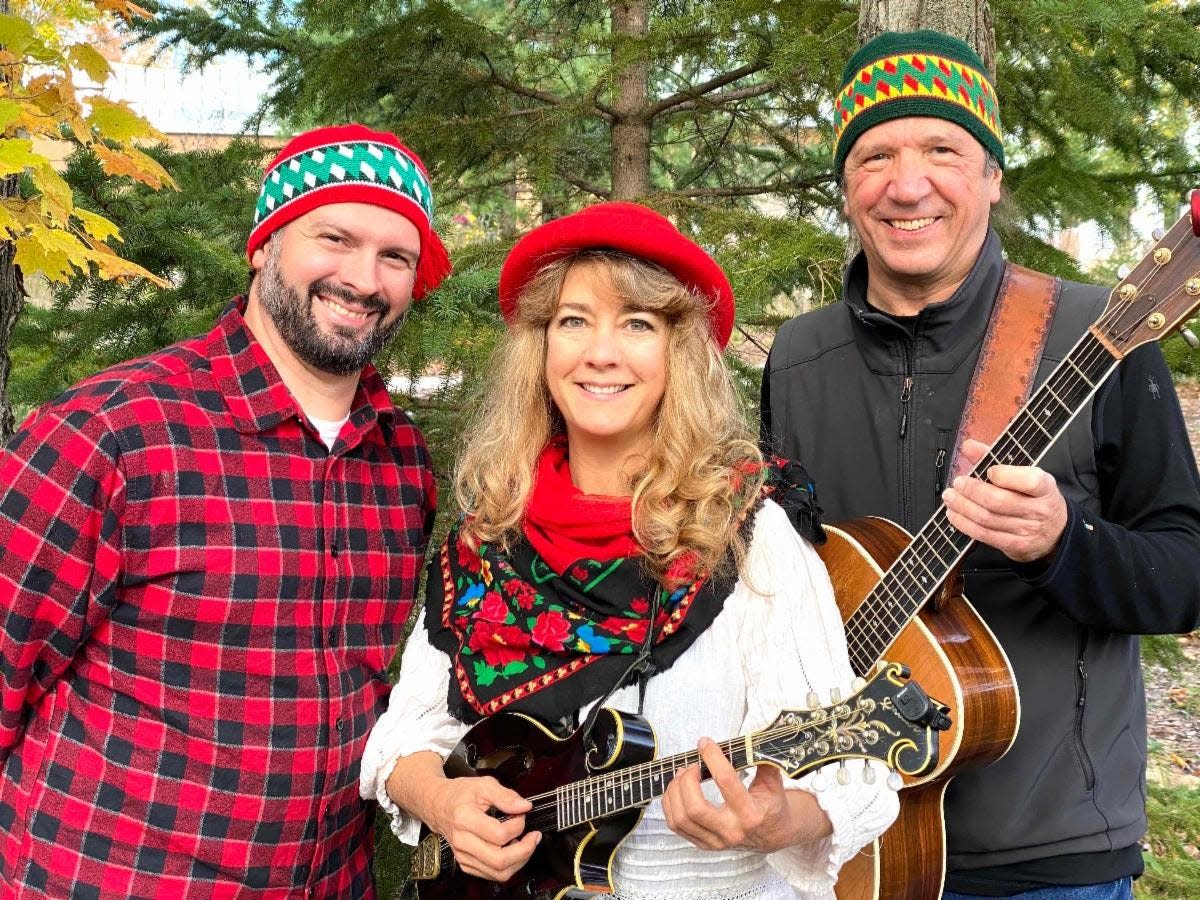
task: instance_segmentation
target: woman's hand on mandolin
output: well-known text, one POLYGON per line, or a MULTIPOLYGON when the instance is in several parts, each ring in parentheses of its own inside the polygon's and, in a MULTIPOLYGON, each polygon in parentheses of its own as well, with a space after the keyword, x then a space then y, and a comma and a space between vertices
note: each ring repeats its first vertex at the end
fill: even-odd
POLYGON ((445 838, 452 849, 459 864, 466 873, 501 882, 508 880, 527 862, 541 839, 540 832, 525 833, 525 814, 531 807, 530 802, 490 777, 465 777, 442 780, 430 786, 430 793, 424 805, 427 811, 426 824, 445 838), (492 808, 511 817, 503 820, 490 814, 492 808))
POLYGON ((832 829, 827 817, 809 792, 784 790, 781 772, 772 766, 759 766, 755 777, 748 788, 714 741, 704 738, 699 743, 700 756, 721 793, 724 803, 716 806, 706 798, 701 790, 700 766, 690 766, 677 775, 662 797, 668 827, 701 849, 720 850, 737 846, 768 853, 799 843, 828 835, 832 829))
POLYGON ((541 839, 540 832, 525 833, 525 813, 531 809, 530 802, 490 777, 445 778, 439 755, 427 750, 399 758, 388 779, 387 792, 398 805, 425 823, 427 827, 445 838, 465 873, 497 881, 505 881, 524 865, 541 839), (494 809, 510 817, 503 821, 490 813, 494 809))

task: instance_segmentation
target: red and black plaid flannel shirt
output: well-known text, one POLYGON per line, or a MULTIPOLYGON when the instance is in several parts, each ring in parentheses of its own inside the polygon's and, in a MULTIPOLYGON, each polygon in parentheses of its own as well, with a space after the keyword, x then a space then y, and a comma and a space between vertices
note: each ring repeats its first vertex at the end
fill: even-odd
POLYGON ((368 733, 388 701, 388 666, 412 603, 436 501, 429 456, 419 431, 393 404, 375 370, 364 372, 347 426, 328 452, 242 320, 242 303, 234 302, 210 333, 91 377, 31 416, 0 457, 0 884, 5 897, 371 897, 372 811, 358 795, 359 764, 368 733))

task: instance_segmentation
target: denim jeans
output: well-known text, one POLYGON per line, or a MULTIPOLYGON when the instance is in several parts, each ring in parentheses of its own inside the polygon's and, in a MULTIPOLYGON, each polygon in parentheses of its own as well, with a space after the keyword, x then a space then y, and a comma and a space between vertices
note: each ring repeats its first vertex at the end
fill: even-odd
MULTIPOLYGON (((1133 900, 1132 878, 1128 876, 1118 880, 1092 885, 1047 887, 1013 895, 1006 900, 1133 900)), ((951 892, 944 892, 941 900, 989 900, 977 895, 962 894, 951 892)))

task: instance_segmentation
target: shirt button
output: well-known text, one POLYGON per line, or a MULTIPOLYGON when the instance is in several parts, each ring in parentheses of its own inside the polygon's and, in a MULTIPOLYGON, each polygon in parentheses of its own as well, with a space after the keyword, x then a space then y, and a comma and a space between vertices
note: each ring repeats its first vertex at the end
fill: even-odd
POLYGON ((335 723, 335 727, 338 732, 341 733, 344 731, 344 722, 342 718, 338 718, 335 723))
POLYGON ((330 548, 330 554, 333 558, 337 558, 339 554, 339 549, 336 543, 331 543, 330 548))
POLYGON ((338 640, 338 631, 336 627, 330 629, 328 636, 328 645, 332 647, 337 646, 338 640))

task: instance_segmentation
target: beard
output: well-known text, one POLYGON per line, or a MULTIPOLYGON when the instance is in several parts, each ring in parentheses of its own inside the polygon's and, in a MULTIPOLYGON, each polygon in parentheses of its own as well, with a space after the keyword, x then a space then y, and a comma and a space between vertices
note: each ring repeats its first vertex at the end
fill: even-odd
POLYGON ((260 274, 259 295, 263 308, 283 341, 297 357, 317 370, 337 376, 344 376, 360 372, 388 342, 404 322, 408 310, 389 322, 384 320, 389 306, 379 294, 360 295, 328 280, 319 280, 309 284, 304 298, 284 281, 279 264, 281 247, 277 241, 271 240, 268 245, 266 259, 260 274), (313 314, 313 304, 318 293, 325 295, 367 311, 378 313, 374 329, 363 335, 349 329, 334 327, 331 332, 323 330, 313 314))

